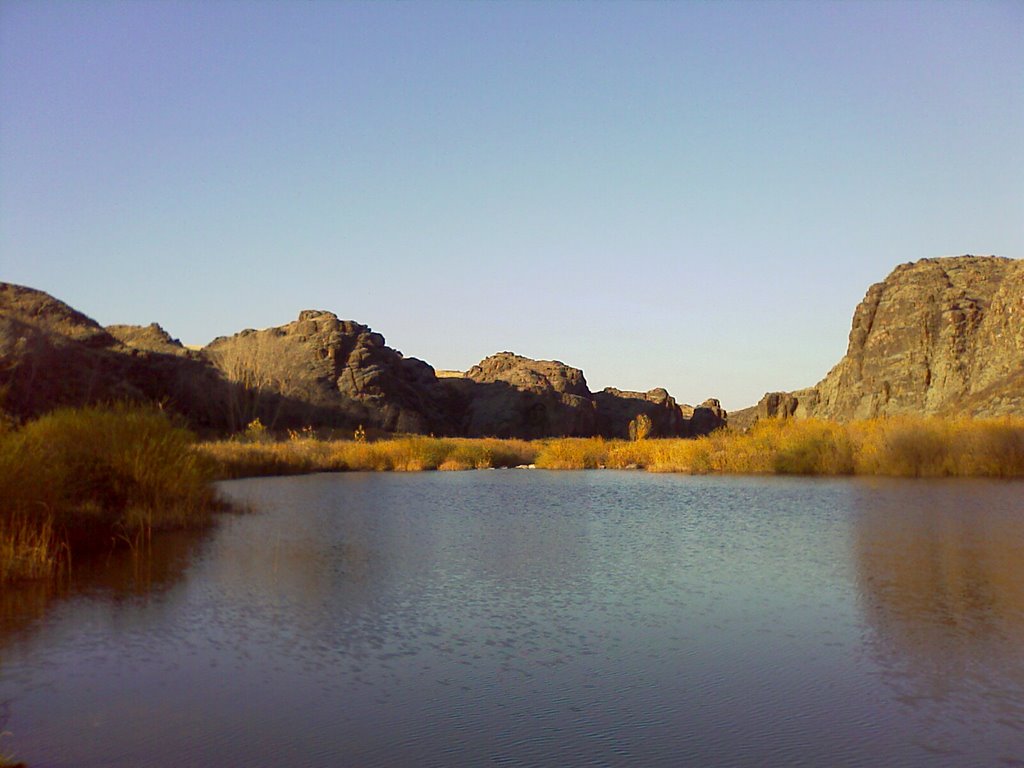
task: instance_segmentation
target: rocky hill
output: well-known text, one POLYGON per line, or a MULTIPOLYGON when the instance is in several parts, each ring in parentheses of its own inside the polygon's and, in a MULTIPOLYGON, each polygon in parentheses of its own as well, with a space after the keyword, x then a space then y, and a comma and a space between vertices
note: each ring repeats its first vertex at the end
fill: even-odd
POLYGON ((20 286, 0 282, 0 408, 17 418, 31 418, 60 406, 125 400, 159 402, 177 411, 199 429, 231 429, 227 415, 232 389, 201 356, 167 342, 168 351, 153 351, 162 330, 118 326, 112 334, 90 318, 45 293, 20 286))
POLYGON ((217 432, 237 431, 256 418, 271 428, 298 428, 306 425, 352 428, 358 425, 381 432, 534 438, 553 436, 625 436, 630 421, 640 413, 651 415, 656 436, 700 435, 725 424, 726 414, 713 399, 696 408, 679 404, 662 389, 640 394, 609 389, 595 395, 589 391, 583 372, 557 361, 537 361, 507 352, 492 355, 464 373, 447 371, 440 379, 430 365, 387 346, 383 337, 366 326, 321 310, 306 310, 287 325, 218 338, 201 350, 187 349, 158 325, 101 327, 93 320, 41 291, 0 283, 0 408, 18 418, 28 418, 59 406, 123 400, 153 401, 184 416, 194 427, 217 432))
POLYGON ((307 405, 314 410, 273 414, 266 423, 295 422, 352 426, 358 424, 383 431, 445 434, 451 431, 447 393, 442 389, 431 366, 414 358, 407 358, 385 344, 384 337, 362 324, 342 320, 327 311, 305 310, 293 323, 260 331, 245 330, 233 336, 217 338, 201 351, 223 376, 256 399, 282 397, 288 402, 307 405))
POLYGON ((769 392, 752 411, 739 414, 739 422, 778 416, 813 417, 842 421, 898 414, 953 416, 1024 415, 1024 260, 969 256, 926 259, 898 266, 885 280, 870 287, 855 311, 846 354, 818 385, 791 393, 769 392))
POLYGON ((41 291, 0 282, 0 409, 17 418, 29 418, 59 406, 119 400, 153 401, 184 416, 194 427, 215 432, 235 431, 257 417, 269 427, 334 426, 348 429, 360 425, 376 431, 532 438, 561 435, 623 437, 638 414, 649 416, 655 436, 696 436, 729 423, 742 428, 756 419, 783 416, 846 420, 893 414, 993 416, 1024 413, 1024 262, 1005 258, 966 256, 923 260, 897 267, 884 281, 871 287, 855 312, 846 355, 818 385, 793 392, 768 392, 758 405, 729 417, 713 398, 695 407, 678 403, 664 389, 633 393, 611 388, 592 394, 582 371, 557 361, 532 360, 506 351, 490 356, 466 372, 436 371, 425 362, 400 354, 368 327, 325 311, 308 310, 286 325, 219 338, 201 350, 187 349, 158 325, 101 327, 94 320, 41 291))

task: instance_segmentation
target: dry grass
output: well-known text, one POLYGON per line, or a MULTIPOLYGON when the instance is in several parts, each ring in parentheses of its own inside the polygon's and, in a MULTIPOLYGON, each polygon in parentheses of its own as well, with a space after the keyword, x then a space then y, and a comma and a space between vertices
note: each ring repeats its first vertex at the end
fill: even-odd
POLYGON ((872 474, 923 477, 958 476, 1024 477, 1024 419, 922 419, 901 417, 853 423, 849 428, 851 439, 856 446, 855 471, 859 474, 872 474))
POLYGON ((771 420, 760 422, 745 434, 724 429, 697 439, 606 440, 602 438, 559 438, 530 442, 517 440, 404 437, 370 442, 294 439, 285 443, 224 441, 199 445, 199 451, 212 459, 221 477, 351 470, 391 471, 458 470, 531 464, 548 469, 632 468, 660 472, 757 474, 1024 477, 1024 419, 981 420, 957 419, 888 418, 845 424, 812 420, 771 420))
POLYGON ((913 477, 1017 477, 1024 476, 1024 419, 948 419, 903 417, 879 419, 843 424, 813 420, 770 420, 757 423, 748 433, 719 432, 691 441, 653 441, 655 452, 646 466, 653 471, 798 474, 809 475, 875 475, 913 477))
POLYGON ((53 574, 69 553, 122 539, 132 542, 156 529, 206 524, 217 504, 211 482, 213 478, 210 463, 192 449, 193 436, 155 408, 128 406, 57 410, 18 429, 5 428, 0 434, 0 559, 0 582, 53 574))
POLYGON ((198 451, 210 460, 220 477, 291 474, 327 471, 396 471, 461 470, 518 466, 533 463, 538 451, 534 444, 520 440, 445 438, 410 436, 370 442, 347 440, 326 441, 300 438, 282 442, 247 442, 232 440, 205 443, 198 446, 198 451))
POLYGON ((7 519, 0 516, 0 584, 23 580, 32 580, 49 577, 55 574, 64 560, 60 555, 62 546, 54 530, 52 518, 46 516, 39 519, 24 517, 7 519))
POLYGON ((535 462, 537 467, 548 469, 589 469, 606 467, 611 442, 599 437, 595 438, 565 438, 540 441, 540 450, 535 462))

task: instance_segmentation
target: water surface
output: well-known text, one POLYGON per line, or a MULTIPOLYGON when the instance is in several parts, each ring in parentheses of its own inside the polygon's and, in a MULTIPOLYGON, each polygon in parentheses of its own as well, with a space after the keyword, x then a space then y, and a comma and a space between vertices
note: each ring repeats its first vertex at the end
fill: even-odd
POLYGON ((1024 483, 695 477, 624 472, 508 472, 325 475, 225 482, 224 492, 253 506, 254 514, 224 517, 210 534, 162 537, 149 557, 122 557, 76 569, 74 584, 59 596, 8 593, 0 603, 0 730, 9 732, 0 747, 35 766, 336 765, 952 766, 1024 764, 1024 483))

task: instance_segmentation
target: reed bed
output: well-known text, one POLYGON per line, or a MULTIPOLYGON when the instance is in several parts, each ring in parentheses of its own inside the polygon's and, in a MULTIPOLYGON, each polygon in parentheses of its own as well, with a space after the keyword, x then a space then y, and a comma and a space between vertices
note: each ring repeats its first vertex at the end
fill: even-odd
POLYGON ((373 441, 294 439, 284 442, 230 440, 199 445, 199 450, 212 460, 220 477, 350 470, 391 471, 456 470, 527 465, 557 470, 606 468, 641 469, 658 472, 826 475, 879 475, 925 477, 961 476, 1024 477, 1024 419, 935 419, 899 417, 842 424, 815 420, 771 420, 759 422, 748 433, 723 430, 695 439, 608 440, 601 438, 562 438, 533 441, 490 439, 439 438, 414 436, 373 441))
POLYGON ((657 472, 825 475, 869 475, 913 477, 1024 477, 1024 419, 951 419, 895 417, 842 424, 815 420, 770 420, 757 423, 750 431, 743 433, 723 430, 695 439, 659 439, 630 442, 575 439, 545 441, 536 462, 538 466, 556 469, 613 468, 639 468, 657 472))
POLYGON ((276 475, 334 471, 400 471, 461 470, 512 467, 534 463, 538 450, 535 444, 522 440, 447 438, 409 436, 368 442, 351 440, 318 440, 314 438, 299 437, 277 442, 263 441, 225 440, 200 444, 198 449, 211 463, 219 477, 229 478, 264 475, 276 475))
POLYGON ((0 434, 0 583, 52 575, 76 552, 121 541, 134 544, 155 530, 206 524, 218 503, 214 494, 212 464, 192 448, 193 436, 154 407, 116 406, 58 410, 16 429, 7 427, 0 434))

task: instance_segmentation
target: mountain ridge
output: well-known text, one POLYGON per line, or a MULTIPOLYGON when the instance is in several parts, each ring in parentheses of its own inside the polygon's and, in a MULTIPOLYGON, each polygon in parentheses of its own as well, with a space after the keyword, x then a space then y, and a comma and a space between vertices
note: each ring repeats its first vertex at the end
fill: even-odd
POLYGON ((757 405, 729 415, 713 397, 695 407, 679 403, 662 387, 639 393, 609 388, 592 393, 581 370, 556 360, 535 360, 510 352, 497 352, 466 371, 437 371, 428 363, 395 350, 370 327, 323 310, 305 310, 285 325, 219 337, 200 349, 187 348, 155 322, 147 326, 112 325, 104 328, 86 315, 40 290, 0 282, 0 407, 18 419, 31 418, 59 406, 125 400, 157 402, 178 413, 197 429, 222 433, 240 430, 254 418, 274 429, 312 426, 351 428, 360 425, 377 432, 532 438, 563 436, 627 437, 630 422, 642 414, 650 418, 654 436, 691 438, 728 424, 741 429, 764 417, 819 418, 840 421, 893 415, 980 416, 1024 415, 1024 261, 993 256, 964 256, 921 259, 897 266, 885 279, 870 286, 854 312, 846 353, 816 386, 788 392, 767 392, 757 405))
POLYGON ((534 360, 508 352, 494 354, 465 372, 447 372, 439 378, 430 364, 388 347, 383 336, 357 321, 343 320, 327 310, 302 310, 295 321, 262 330, 246 329, 233 335, 218 337, 200 349, 185 348, 156 322, 146 326, 114 325, 104 328, 84 314, 44 292, 3 282, 0 287, 0 404, 16 418, 31 418, 59 406, 119 400, 156 401, 181 414, 197 429, 225 432, 238 431, 255 418, 271 428, 364 426, 378 432, 534 438, 561 436, 618 436, 628 432, 628 422, 643 412, 651 415, 655 434, 687 437, 725 425, 727 414, 713 398, 697 408, 678 404, 663 389, 640 394, 613 390, 592 394, 582 371, 558 361, 534 360))

